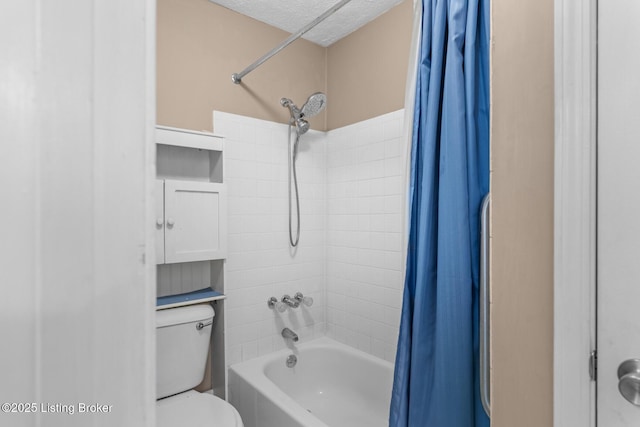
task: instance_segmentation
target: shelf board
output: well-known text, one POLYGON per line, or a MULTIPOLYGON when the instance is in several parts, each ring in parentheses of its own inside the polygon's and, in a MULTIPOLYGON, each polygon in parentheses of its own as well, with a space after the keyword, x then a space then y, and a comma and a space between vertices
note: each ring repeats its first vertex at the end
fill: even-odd
POLYGON ((210 288, 203 289, 187 293, 166 296, 157 298, 156 310, 168 309, 178 307, 225 299, 225 295, 213 290, 210 288))
POLYGON ((223 137, 206 132, 200 132, 191 130, 162 126, 156 126, 155 138, 156 144, 167 145, 191 148, 214 151, 223 151, 223 137))

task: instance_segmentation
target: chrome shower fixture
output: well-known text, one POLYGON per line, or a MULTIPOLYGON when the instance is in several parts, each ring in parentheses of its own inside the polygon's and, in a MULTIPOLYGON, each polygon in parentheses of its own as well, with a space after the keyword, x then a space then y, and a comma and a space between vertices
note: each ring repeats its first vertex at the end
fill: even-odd
POLYGON ((287 98, 281 98, 280 102, 283 107, 288 108, 289 108, 291 116, 294 117, 300 117, 300 113, 301 113, 300 109, 293 103, 293 101, 287 98))
POLYGON ((299 135, 305 134, 309 129, 310 127, 308 121, 302 118, 300 118, 295 121, 296 129, 299 135))
POLYGON ((326 106, 326 94, 318 92, 311 95, 302 107, 303 108, 298 108, 293 101, 287 98, 282 98, 280 102, 282 106, 289 109, 291 117, 290 122, 291 125, 295 125, 298 136, 306 133, 309 129, 309 124, 306 118, 313 117, 322 111, 326 106))
POLYGON ((326 106, 326 95, 321 92, 316 92, 309 97, 307 101, 303 106, 301 110, 302 116, 307 117, 312 117, 316 115, 322 111, 326 106))
POLYGON ((300 137, 308 131, 310 127, 309 123, 306 118, 311 117, 321 112, 326 106, 327 99, 325 94, 320 92, 316 92, 309 97, 303 106, 299 109, 289 98, 281 98, 280 102, 282 106, 289 109, 290 115, 288 135, 288 158, 289 170, 288 174, 289 212, 289 238, 291 247, 297 247, 300 235, 300 212, 298 188, 296 162, 300 137), (297 223, 296 228, 295 239, 294 237, 292 215, 292 184, 295 191, 295 202, 297 223), (293 125, 295 125, 295 142, 292 144, 291 138, 293 125))
POLYGON ((286 360, 286 365, 288 368, 292 368, 296 366, 297 362, 297 356, 296 356, 293 354, 292 354, 288 356, 286 360))
POLYGON ((311 297, 305 297, 301 292, 297 292, 293 298, 287 294, 283 296, 280 301, 275 297, 271 297, 267 300, 267 304, 270 309, 274 309, 282 313, 288 308, 298 308, 302 304, 308 307, 312 306, 315 300, 311 297))
POLYGON ((286 339, 290 339, 293 342, 298 342, 299 340, 298 334, 293 331, 289 328, 285 327, 282 331, 281 333, 282 337, 286 339))
POLYGON ((287 310, 287 306, 284 302, 278 301, 277 297, 271 297, 267 300, 267 304, 270 309, 274 309, 281 313, 282 313, 287 310))

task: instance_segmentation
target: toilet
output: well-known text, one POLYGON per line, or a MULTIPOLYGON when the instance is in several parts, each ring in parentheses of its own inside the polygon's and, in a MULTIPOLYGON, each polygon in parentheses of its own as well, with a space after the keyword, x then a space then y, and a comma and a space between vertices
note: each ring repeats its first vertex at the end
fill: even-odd
POLYGON ((227 402, 209 393, 201 393, 192 389, 203 380, 208 352, 214 311, 210 305, 203 304, 156 311, 157 353, 157 408, 156 413, 157 427, 244 427, 238 411, 227 402))

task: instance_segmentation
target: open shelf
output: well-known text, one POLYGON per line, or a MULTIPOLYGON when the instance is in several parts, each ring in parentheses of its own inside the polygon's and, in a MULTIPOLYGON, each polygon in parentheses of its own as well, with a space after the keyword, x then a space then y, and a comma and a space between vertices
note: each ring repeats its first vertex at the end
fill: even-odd
POLYGON ((205 288, 196 291, 180 294, 166 296, 157 298, 156 310, 159 310, 184 306, 225 299, 225 295, 209 288, 205 288))
POLYGON ((157 179, 185 180, 223 183, 223 138, 208 133, 158 126, 156 130, 157 164, 157 179))

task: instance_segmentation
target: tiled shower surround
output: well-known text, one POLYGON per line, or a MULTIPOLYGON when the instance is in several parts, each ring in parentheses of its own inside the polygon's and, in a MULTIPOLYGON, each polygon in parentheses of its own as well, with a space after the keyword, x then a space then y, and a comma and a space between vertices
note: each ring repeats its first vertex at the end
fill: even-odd
POLYGON ((394 360, 402 295, 404 188, 402 125, 404 115, 402 110, 325 133, 310 131, 302 137, 298 158, 301 219, 300 243, 295 253, 289 248, 287 190, 287 125, 219 112, 214 112, 214 132, 225 137, 225 178, 228 185, 229 247, 225 280, 227 339, 227 365, 246 360, 287 346, 279 332, 286 326, 297 332, 302 341, 325 335, 390 361, 394 360), (270 296, 293 295, 297 290, 315 299, 314 306, 289 309, 282 314, 269 309, 265 303, 270 296))
POLYGON ((403 282, 404 208, 404 143, 402 139, 403 111, 398 111, 328 132, 327 137, 327 270, 326 285, 327 307, 327 336, 387 360, 394 361, 398 334, 403 282))

